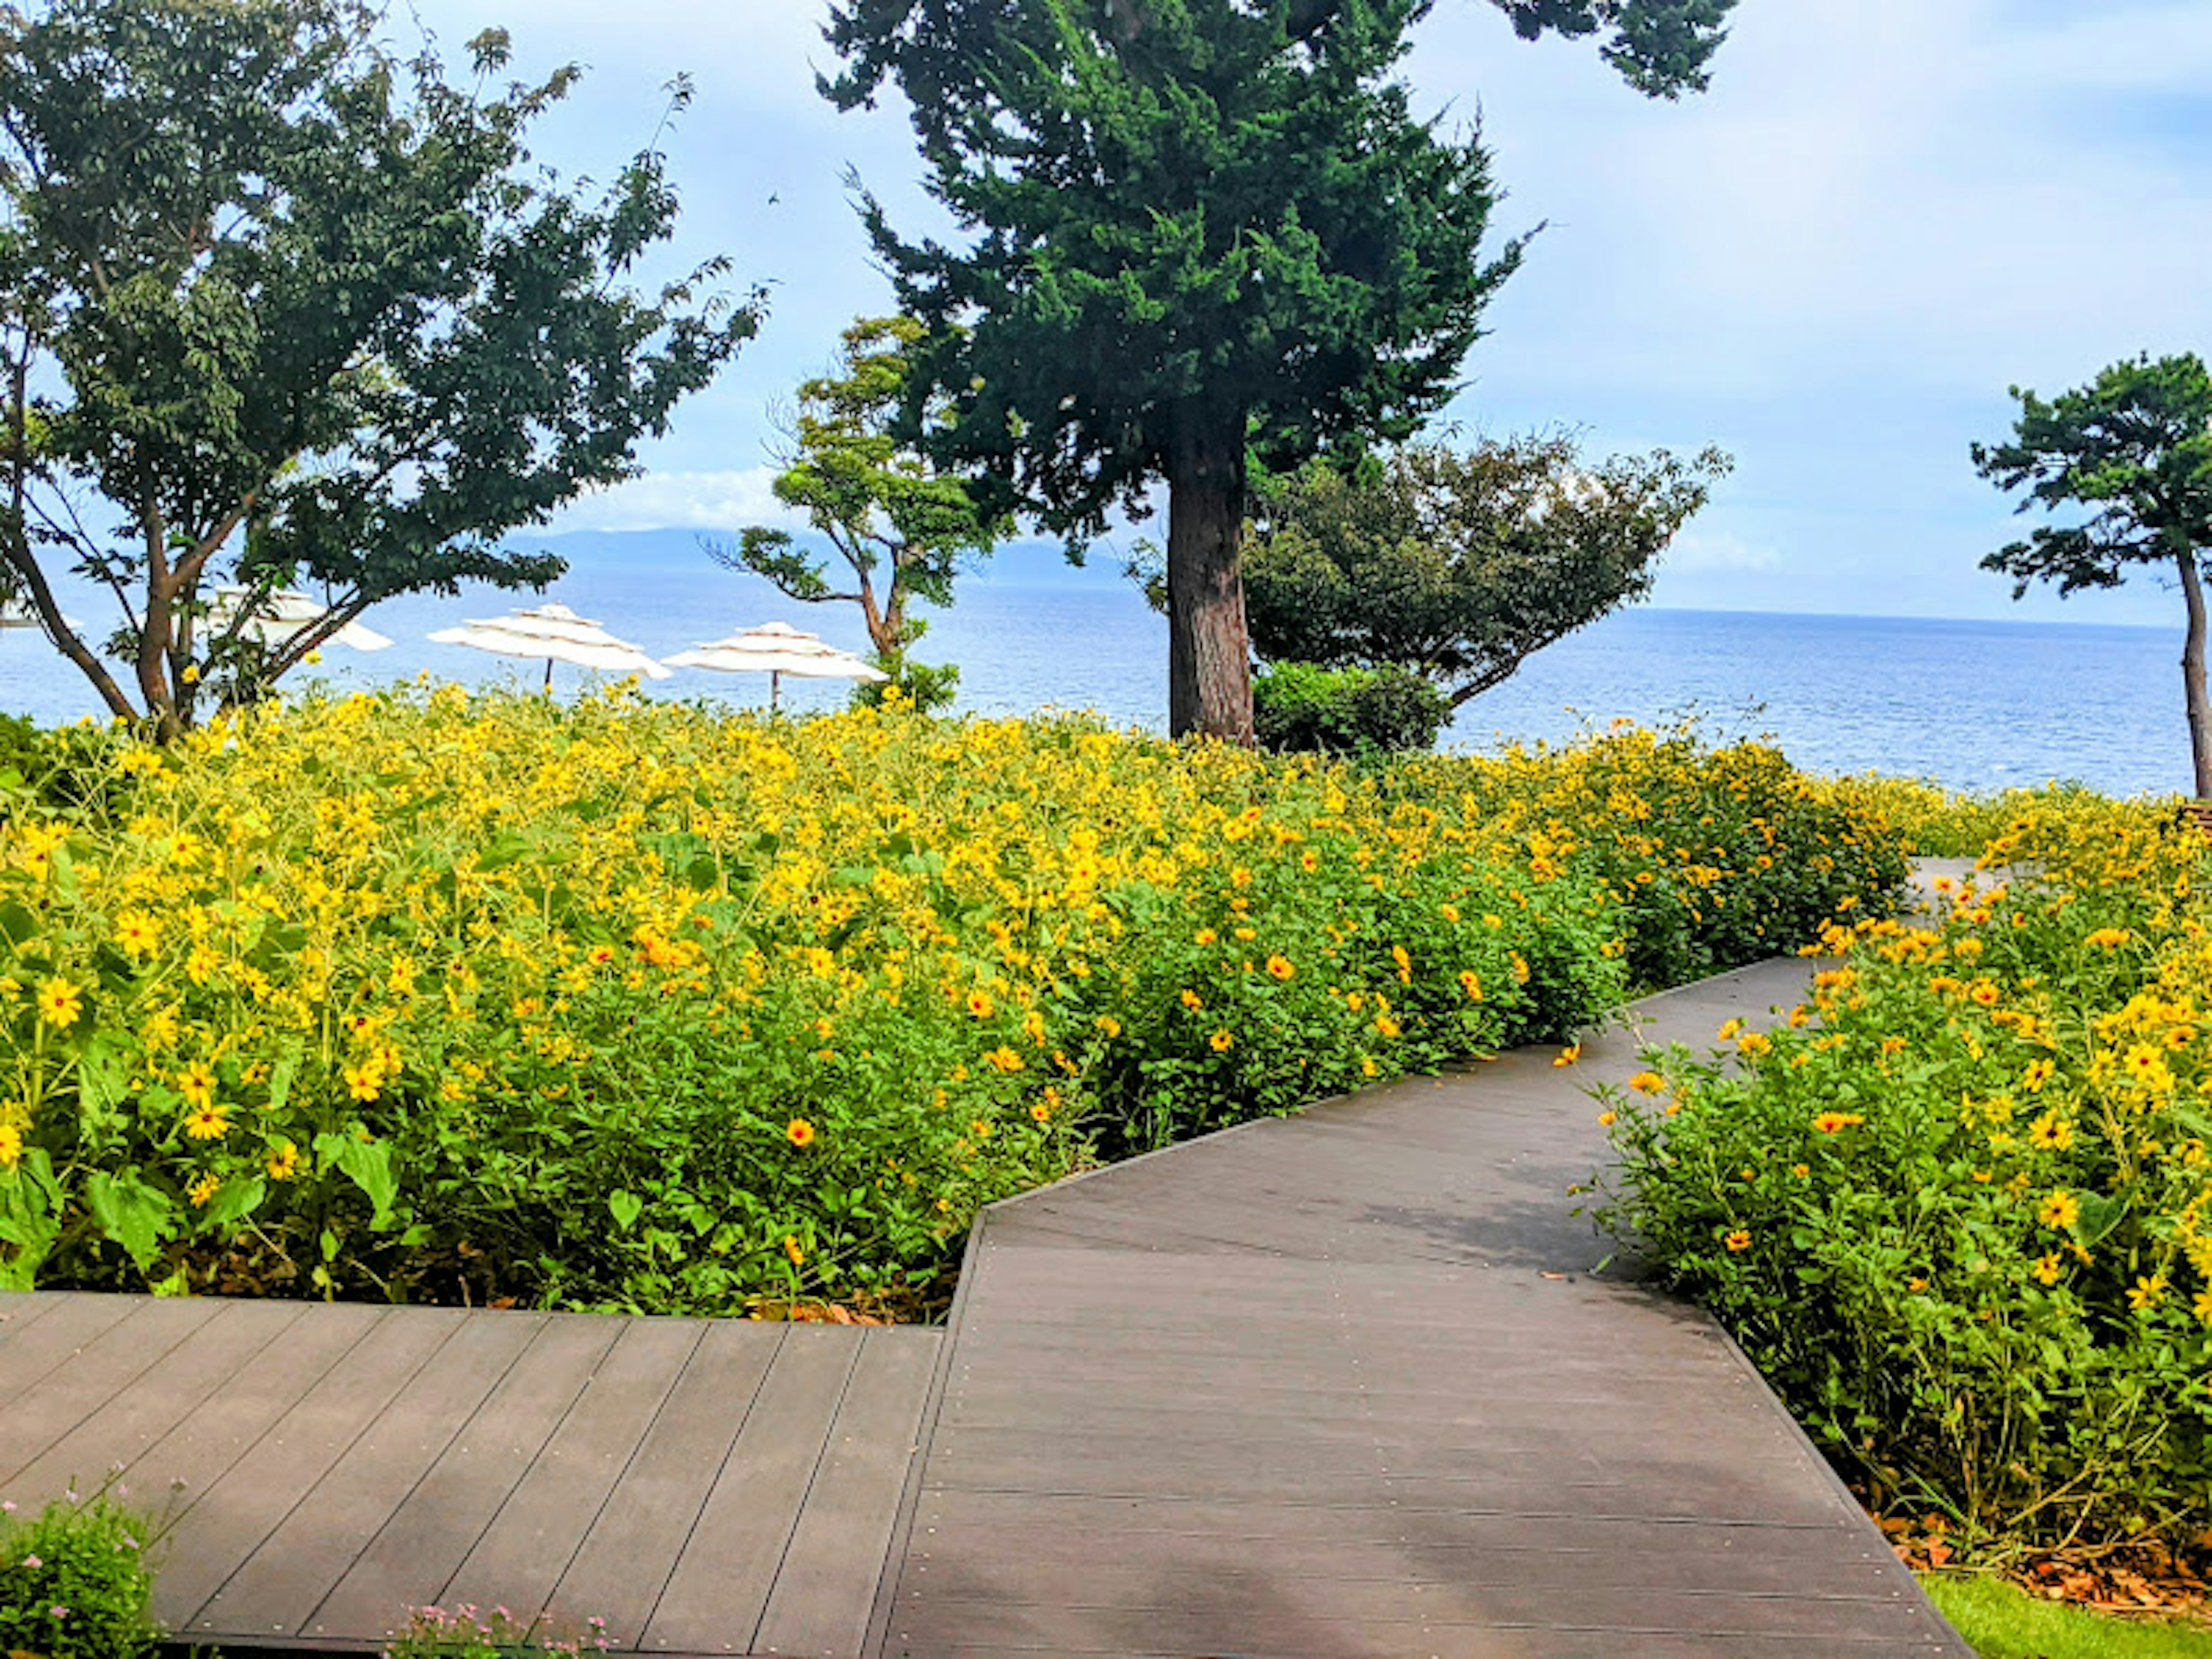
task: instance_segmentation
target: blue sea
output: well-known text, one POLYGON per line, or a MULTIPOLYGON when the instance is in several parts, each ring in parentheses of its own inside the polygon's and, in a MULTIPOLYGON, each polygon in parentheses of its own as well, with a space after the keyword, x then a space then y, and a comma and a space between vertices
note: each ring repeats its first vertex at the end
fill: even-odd
MULTIPOLYGON (((2185 793, 2191 776, 2179 670, 2179 629, 1631 609, 1538 653, 1512 680, 1463 708, 1445 744, 1479 750, 1513 740, 1562 740, 1621 716, 1648 723, 1696 715, 1717 736, 1771 736, 1800 764, 1826 773, 1879 769, 1977 791, 2066 778, 2120 794, 2185 793)), ((920 658, 961 665, 960 710, 992 716, 1047 708, 1092 710, 1115 724, 1161 729, 1165 722, 1165 625, 1129 586, 1061 581, 1045 584, 990 581, 964 586, 954 608, 934 614, 920 658)), ((659 656, 773 618, 783 618, 849 649, 866 643, 851 605, 800 606, 699 559, 631 559, 581 557, 550 595, 659 656)), ((484 590, 456 599, 416 596, 381 605, 364 619, 398 643, 369 656, 332 648, 314 674, 345 690, 425 675, 480 684, 538 684, 543 669, 427 641, 429 631, 535 601, 484 590)), ((33 629, 0 631, 0 708, 52 723, 100 712, 91 691, 33 629)), ((712 698, 744 708, 766 703, 764 678, 690 672, 650 688, 656 697, 712 698)), ((836 707, 848 692, 842 683, 784 681, 783 706, 799 712, 836 707)), ((568 695, 591 678, 567 665, 556 669, 556 687, 568 695)), ((91 622, 102 615, 93 595, 74 592, 68 608, 91 622)))

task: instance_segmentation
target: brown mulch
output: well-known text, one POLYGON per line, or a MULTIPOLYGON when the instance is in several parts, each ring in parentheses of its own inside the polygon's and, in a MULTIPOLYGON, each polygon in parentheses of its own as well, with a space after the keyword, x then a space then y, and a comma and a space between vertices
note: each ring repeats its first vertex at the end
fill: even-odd
POLYGON ((2212 1620, 2212 1534, 2178 1546, 2154 1537, 2118 1545, 2028 1554, 2001 1560, 1967 1560, 1953 1540, 1946 1517, 1937 1515, 1918 1519, 1897 1516, 1875 1517, 1900 1560, 1917 1572, 1970 1565, 1994 1567, 2034 1595, 2116 1616, 2212 1620))

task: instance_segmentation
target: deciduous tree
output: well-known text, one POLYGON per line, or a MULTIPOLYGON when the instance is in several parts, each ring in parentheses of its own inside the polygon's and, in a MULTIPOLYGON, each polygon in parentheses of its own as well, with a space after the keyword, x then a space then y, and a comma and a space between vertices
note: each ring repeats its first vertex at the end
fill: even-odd
POLYGON ((2118 587, 2137 566, 2172 575, 2181 590, 2187 622, 2182 665, 2197 797, 2212 797, 2212 700, 2207 696, 2207 578, 2212 575, 2212 374, 2194 353, 2152 359, 2147 355, 2106 368, 2092 383, 2046 401, 2028 389, 2010 389, 2021 409, 2009 441, 1972 447, 1979 474, 2007 491, 2026 489, 2016 511, 2068 514, 2069 521, 2039 526, 2028 536, 1985 556, 1982 568, 2013 577, 2015 599, 2037 581, 2055 582, 2063 598, 2084 589, 2118 587))
POLYGON ((509 54, 496 30, 470 43, 476 88, 450 84, 431 51, 403 63, 377 43, 383 9, 341 0, 52 0, 32 9, 0 9, 0 372, 8 387, 0 457, 0 557, 11 584, 112 711, 169 735, 188 725, 210 678, 271 680, 380 599, 471 580, 539 586, 562 569, 555 557, 504 550, 500 539, 581 491, 633 472, 635 447, 752 334, 758 307, 708 292, 726 270, 718 258, 648 291, 630 280, 671 235, 677 207, 659 151, 648 147, 595 200, 526 167, 526 130, 574 83, 574 70, 485 94, 509 54), (228 627, 206 627, 205 591, 227 574, 259 591, 304 582, 329 596, 329 617, 268 653, 240 637, 250 602, 228 627), (112 590, 127 622, 104 649, 64 621, 51 580, 64 562, 112 590))
POLYGON ((745 527, 734 544, 708 541, 708 550, 720 563, 763 577, 795 601, 855 603, 863 613, 878 662, 909 697, 923 707, 951 700, 957 668, 911 664, 906 652, 926 632, 926 620, 909 613, 913 601, 949 606, 963 559, 988 552, 1012 526, 1006 514, 987 508, 971 481, 939 471, 918 447, 893 430, 912 384, 914 352, 925 338, 924 326, 910 317, 863 319, 846 331, 837 373, 809 380, 799 388, 791 453, 772 486, 779 500, 805 513, 811 529, 827 541, 845 570, 831 576, 829 562, 800 545, 789 532, 770 526, 745 527))
MULTIPOLYGON (((1483 149, 1415 115, 1397 67, 1431 0, 839 0, 826 33, 846 67, 824 89, 842 107, 864 104, 892 82, 907 96, 934 195, 972 240, 963 247, 903 239, 872 200, 863 210, 906 307, 932 326, 921 374, 953 398, 958 418, 941 428, 942 454, 990 469, 1006 495, 1079 550, 1117 511, 1142 517, 1157 483, 1167 484, 1170 726, 1246 741, 1251 732, 1248 641, 1238 558, 1249 458, 1285 471, 1341 439, 1403 439, 1449 397, 1488 299, 1519 261, 1518 241, 1482 256, 1495 191, 1483 149)), ((1632 82, 1655 94, 1700 86, 1729 0, 1498 0, 1522 34, 1596 34, 1632 82)))
POLYGON ((1345 469, 1323 461, 1263 488, 1245 562, 1253 641, 1262 660, 1412 671, 1431 681, 1457 706, 1508 678, 1530 654, 1650 591, 1658 557, 1730 465, 1717 449, 1685 460, 1662 451, 1584 465, 1574 437, 1557 433, 1480 443, 1465 452, 1438 444, 1414 444, 1345 469))

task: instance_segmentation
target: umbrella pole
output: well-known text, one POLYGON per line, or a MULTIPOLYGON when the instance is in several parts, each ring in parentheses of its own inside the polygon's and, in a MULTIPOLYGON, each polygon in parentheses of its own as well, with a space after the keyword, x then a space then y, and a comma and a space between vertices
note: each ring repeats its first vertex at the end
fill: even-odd
POLYGON ((551 690, 554 663, 552 659, 548 658, 546 665, 544 684, 544 692, 550 697, 551 690))
POLYGON ((776 713, 780 684, 780 672, 771 670, 771 714, 776 713))

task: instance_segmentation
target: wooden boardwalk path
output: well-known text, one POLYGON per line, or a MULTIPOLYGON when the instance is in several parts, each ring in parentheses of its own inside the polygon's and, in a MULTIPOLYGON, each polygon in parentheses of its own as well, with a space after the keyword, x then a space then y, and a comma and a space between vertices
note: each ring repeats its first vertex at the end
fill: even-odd
MULTIPOLYGON (((1552 1051, 1522 1051, 1446 1080, 1416 1079, 1237 1129, 993 1207, 979 1224, 912 1489, 899 1560, 878 1609, 883 1654, 900 1659, 1030 1659, 1042 1654, 1260 1659, 1818 1659, 1966 1655, 1848 1494, 1735 1349, 1704 1315, 1593 1272, 1607 1250, 1567 1194, 1606 1155, 1587 1085, 1636 1070, 1636 1042, 1620 1034, 1588 1044, 1578 1066, 1554 1068, 1552 1051)), ((1799 1000, 1807 969, 1777 962, 1640 1004, 1650 1039, 1706 1044, 1721 1020, 1799 1000)))
MULTIPOLYGON (((621 1650, 664 1654, 1034 1659, 1042 1655, 1262 1659, 1863 1659, 1966 1654, 1738 1352, 1702 1314, 1594 1270, 1607 1250, 1567 1194, 1606 1153, 1585 1086, 1635 1069, 1635 1041, 1611 1035, 1566 1070, 1537 1050, 1251 1125, 993 1207, 978 1224, 949 1332, 47 1294, 0 1298, 0 1495, 32 1505, 120 1462, 137 1498, 185 1483, 159 1599, 173 1628, 233 1648, 362 1650, 413 1604, 443 1601, 606 1619, 621 1650)), ((1640 1004, 1648 1036, 1704 1043, 1722 1019, 1797 1000, 1805 968, 1780 962, 1640 1004)))
POLYGON ((504 1606, 526 1620, 541 1609, 571 1629, 598 1615, 621 1650, 672 1655, 781 1654, 855 1659, 861 1650, 941 1334, 926 1330, 46 1293, 0 1299, 0 1497, 31 1509, 123 1463, 132 1500, 159 1507, 175 1481, 179 1516, 157 1577, 157 1612, 180 1635, 242 1647, 371 1651, 415 1604, 504 1606))

